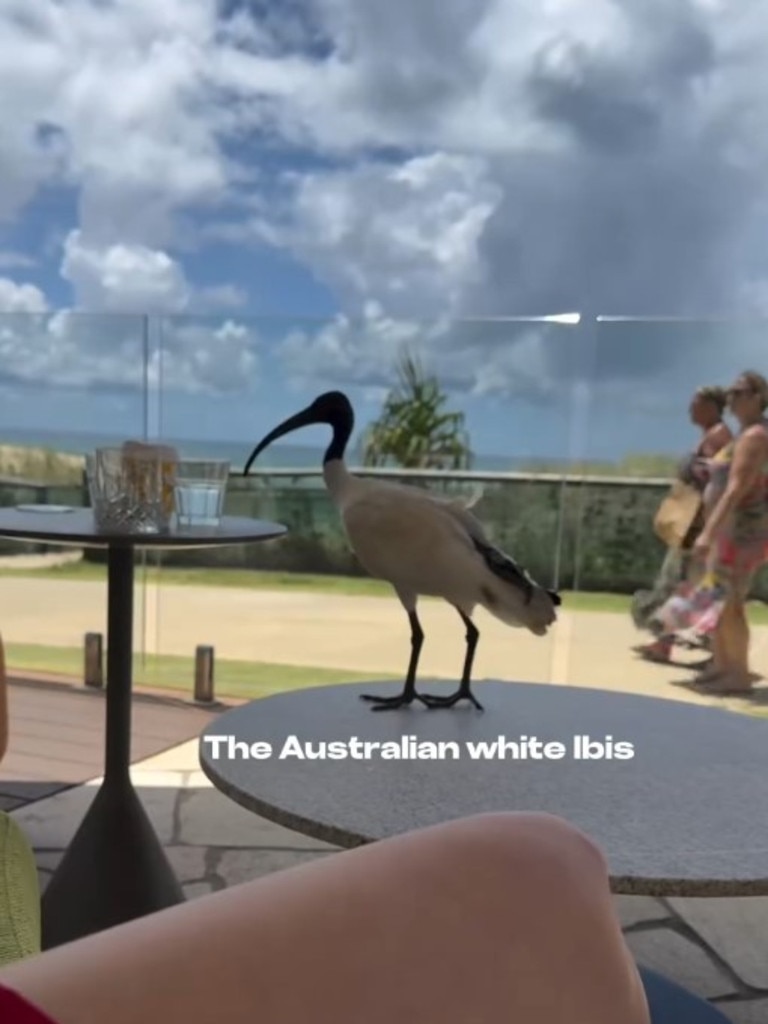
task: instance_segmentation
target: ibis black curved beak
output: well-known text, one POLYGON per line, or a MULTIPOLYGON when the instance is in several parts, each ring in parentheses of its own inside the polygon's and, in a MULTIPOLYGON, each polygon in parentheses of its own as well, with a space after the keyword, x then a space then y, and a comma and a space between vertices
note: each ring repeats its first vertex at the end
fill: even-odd
POLYGON ((312 408, 310 407, 285 420, 264 437, 254 449, 246 463, 243 472, 243 476, 247 476, 249 469, 260 453, 276 440, 289 433, 318 422, 312 408))

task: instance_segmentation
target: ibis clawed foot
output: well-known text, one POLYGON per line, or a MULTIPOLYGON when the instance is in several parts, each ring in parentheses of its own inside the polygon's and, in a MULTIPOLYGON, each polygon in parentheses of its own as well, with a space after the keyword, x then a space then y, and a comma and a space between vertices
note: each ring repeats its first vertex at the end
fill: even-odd
POLYGON ((399 695, 387 697, 365 694, 360 695, 361 699, 374 704, 373 710, 391 710, 410 705, 415 699, 426 704, 426 699, 415 692, 415 679, 420 654, 424 639, 424 634, 417 615, 415 611, 410 611, 408 615, 411 628, 411 654, 403 690, 399 695))
POLYGON ((423 631, 415 611, 410 611, 408 615, 411 627, 411 654, 403 691, 399 695, 388 697, 365 694, 360 695, 361 699, 374 704, 373 710, 392 710, 412 704, 415 699, 431 709, 452 707, 462 700, 467 700, 478 710, 483 710, 482 706, 471 692, 471 674, 475 651, 479 638, 479 631, 469 617, 461 610, 457 609, 466 627, 466 652, 461 681, 458 690, 453 694, 447 696, 425 695, 416 693, 415 681, 419 658, 424 639, 423 631))
POLYGON ((457 609, 466 627, 466 652, 461 681, 458 689, 454 694, 447 696, 437 696, 425 695, 422 699, 428 708, 441 708, 452 707, 461 700, 467 700, 478 710, 484 710, 482 706, 471 691, 471 675, 474 656, 479 638, 479 631, 469 617, 461 610, 457 609))

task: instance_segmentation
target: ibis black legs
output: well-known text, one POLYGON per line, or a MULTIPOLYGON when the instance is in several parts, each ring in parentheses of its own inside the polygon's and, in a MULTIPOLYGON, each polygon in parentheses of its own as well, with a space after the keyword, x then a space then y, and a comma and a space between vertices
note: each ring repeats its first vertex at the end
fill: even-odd
POLYGON ((410 704, 416 699, 426 704, 426 699, 416 693, 415 682, 418 663, 424 639, 424 634, 416 612, 412 611, 408 613, 411 630, 411 653, 403 691, 399 695, 391 697, 385 697, 363 694, 360 698, 374 704, 373 710, 395 709, 410 704))
POLYGON ((411 628, 411 653, 403 690, 400 694, 390 697, 384 697, 366 694, 360 695, 362 700, 370 702, 374 705, 373 710, 391 710, 412 704, 414 700, 418 700, 430 709, 452 707, 461 700, 468 700, 477 710, 484 710, 471 691, 471 676, 475 652, 479 638, 479 631, 469 617, 461 610, 457 609, 466 627, 466 651, 461 680, 458 690, 449 696, 434 696, 418 694, 415 689, 415 682, 419 659, 424 640, 424 634, 417 615, 415 611, 409 612, 408 616, 411 628))
POLYGON ((479 631, 469 617, 461 610, 457 609, 466 627, 466 653, 459 687, 454 694, 447 696, 425 696, 421 698, 428 708, 440 708, 451 707, 462 700, 469 700, 477 710, 483 710, 482 706, 471 691, 471 676, 475 653, 479 637, 479 631))

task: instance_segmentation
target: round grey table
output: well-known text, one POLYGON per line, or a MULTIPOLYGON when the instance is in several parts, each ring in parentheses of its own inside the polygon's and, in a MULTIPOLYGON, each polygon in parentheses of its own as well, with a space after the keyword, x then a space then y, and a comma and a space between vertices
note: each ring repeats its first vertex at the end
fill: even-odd
POLYGON ((42 946, 47 949, 181 902, 184 894, 130 779, 131 704, 134 594, 134 555, 136 548, 177 549, 246 544, 280 537, 288 531, 282 524, 237 517, 223 517, 218 526, 152 535, 102 532, 95 526, 92 509, 72 509, 58 512, 0 508, 0 537, 82 547, 105 547, 108 551, 107 614, 107 670, 104 780, 43 895, 42 908, 42 946))
MULTIPOLYGON (((768 722, 744 715, 675 701, 564 686, 486 681, 476 685, 485 710, 408 708, 376 715, 359 698, 372 684, 319 687, 265 698, 224 713, 201 734, 199 755, 202 769, 217 788, 243 807, 289 828, 343 847, 352 847, 458 817, 488 811, 546 811, 566 818, 592 836, 606 852, 615 893, 693 896, 768 894, 768 722), (353 738, 413 753, 418 744, 450 744, 443 759, 381 757, 384 748, 370 749, 368 757, 318 758, 319 743, 337 742, 349 754, 353 738), (521 736, 564 746, 562 758, 472 757, 470 744, 518 742, 517 754, 525 752, 521 736), (595 743, 632 744, 631 759, 575 757, 574 747, 584 735, 595 743)), ((421 681, 423 692, 440 692, 440 682, 421 681)), ((379 683, 383 695, 397 684, 379 683)))

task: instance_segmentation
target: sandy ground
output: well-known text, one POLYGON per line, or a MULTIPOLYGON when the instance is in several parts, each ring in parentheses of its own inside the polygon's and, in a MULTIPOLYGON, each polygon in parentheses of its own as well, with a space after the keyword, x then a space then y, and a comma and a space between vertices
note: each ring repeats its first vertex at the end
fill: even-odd
MULTIPOLYGON (((372 674, 404 672, 409 652, 408 623, 396 599, 210 587, 162 585, 136 588, 135 650, 192 657, 197 644, 213 645, 217 658, 348 669, 372 674)), ((687 665, 701 659, 699 654, 680 652, 681 667, 653 665, 639 659, 630 648, 644 638, 627 617, 613 613, 564 612, 550 637, 538 638, 520 630, 512 630, 480 611, 476 620, 481 632, 473 677, 578 685, 711 703, 723 700, 701 696, 675 684, 694 677, 687 665)), ((0 627, 6 642, 81 647, 85 632, 106 632, 106 585, 98 582, 21 578, 0 578, 0 627)), ((464 629, 454 610, 439 601, 423 601, 421 617, 426 636, 420 669, 421 677, 456 678, 463 660, 464 629)), ((768 677, 768 627, 759 627, 753 635, 753 668, 768 677)))

